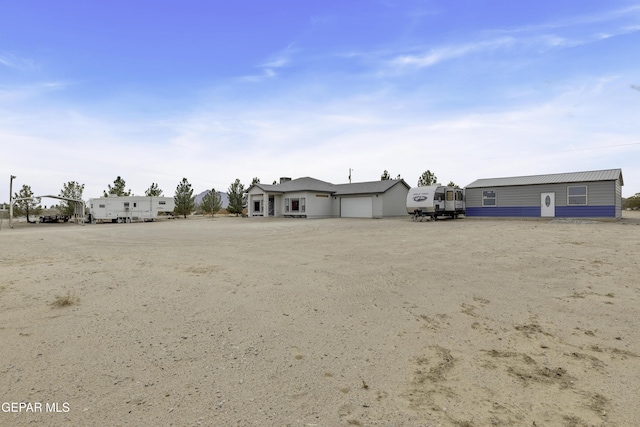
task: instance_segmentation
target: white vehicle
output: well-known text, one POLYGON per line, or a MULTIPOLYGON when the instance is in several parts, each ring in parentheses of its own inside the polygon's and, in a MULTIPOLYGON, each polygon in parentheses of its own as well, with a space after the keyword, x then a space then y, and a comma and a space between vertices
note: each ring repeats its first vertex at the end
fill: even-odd
POLYGON ((429 218, 435 220, 440 216, 446 216, 456 219, 460 215, 465 213, 464 193, 463 189, 440 185, 436 185, 421 187, 415 187, 410 189, 407 195, 407 200, 406 204, 408 213, 413 216, 414 221, 424 218, 429 218))
POLYGON ((88 200, 89 216, 88 220, 93 224, 97 221, 106 222, 128 223, 134 221, 152 221, 157 218, 159 213, 171 215, 175 207, 174 197, 125 196, 118 197, 118 196, 111 195, 107 197, 96 198, 88 200))

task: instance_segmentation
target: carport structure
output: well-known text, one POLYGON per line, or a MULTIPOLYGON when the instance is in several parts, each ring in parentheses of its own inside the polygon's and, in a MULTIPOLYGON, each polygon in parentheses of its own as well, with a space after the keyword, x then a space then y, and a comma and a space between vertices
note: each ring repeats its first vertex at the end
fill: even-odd
POLYGON ((35 196, 24 198, 18 198, 12 200, 9 206, 9 224, 10 228, 13 228, 13 208, 16 202, 25 200, 29 200, 47 198, 51 198, 75 203, 74 215, 77 220, 78 214, 78 210, 81 205, 82 207, 82 211, 81 215, 83 219, 80 224, 84 225, 84 215, 86 208, 84 200, 78 199, 66 198, 66 197, 50 195, 44 195, 42 196, 35 196))

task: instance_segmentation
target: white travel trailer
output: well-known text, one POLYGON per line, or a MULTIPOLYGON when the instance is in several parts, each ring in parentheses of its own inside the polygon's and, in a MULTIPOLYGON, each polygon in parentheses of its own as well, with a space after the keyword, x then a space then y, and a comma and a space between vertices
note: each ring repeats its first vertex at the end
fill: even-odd
POLYGON ((97 221, 106 222, 128 223, 134 221, 152 221, 157 218, 158 214, 162 213, 171 215, 175 207, 174 197, 125 196, 118 197, 118 196, 111 195, 106 197, 90 199, 88 203, 89 211, 89 216, 88 220, 93 224, 97 221))
POLYGON ((414 221, 424 218, 429 218, 435 220, 440 216, 447 216, 455 219, 460 215, 465 214, 464 189, 447 186, 437 185, 421 187, 415 187, 410 189, 407 195, 407 200, 406 204, 408 213, 413 216, 414 221))

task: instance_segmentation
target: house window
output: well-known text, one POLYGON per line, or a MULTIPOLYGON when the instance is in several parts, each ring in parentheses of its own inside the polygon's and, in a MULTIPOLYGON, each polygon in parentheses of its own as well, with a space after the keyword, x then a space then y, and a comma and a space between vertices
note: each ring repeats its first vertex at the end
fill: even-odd
POLYGON ((484 206, 495 207, 497 204, 497 195, 495 191, 496 190, 485 190, 484 192, 483 190, 482 203, 483 208, 484 206))
POLYGON ((571 206, 582 205, 587 205, 587 185, 583 186, 571 186, 567 187, 567 205, 571 206))
POLYGON ((306 199, 304 198, 292 198, 290 199, 286 198, 285 201, 285 212, 305 212, 306 210, 306 199))

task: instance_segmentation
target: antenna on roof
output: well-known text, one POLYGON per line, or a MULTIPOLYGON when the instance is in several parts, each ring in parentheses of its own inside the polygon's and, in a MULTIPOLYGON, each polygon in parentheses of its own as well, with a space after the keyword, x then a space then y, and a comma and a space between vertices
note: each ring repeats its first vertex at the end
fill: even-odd
POLYGON ((353 169, 351 168, 349 168, 349 173, 348 180, 349 178, 349 183, 351 183, 351 174, 353 169))

